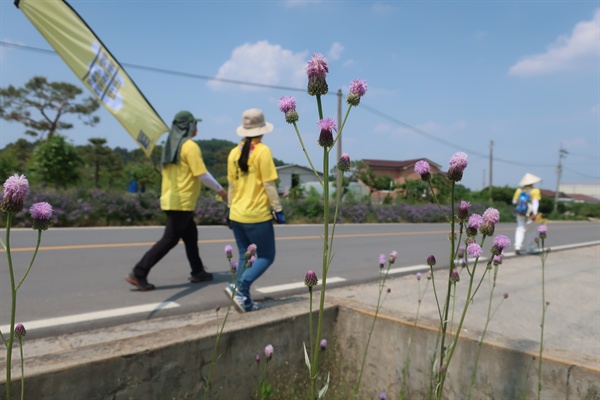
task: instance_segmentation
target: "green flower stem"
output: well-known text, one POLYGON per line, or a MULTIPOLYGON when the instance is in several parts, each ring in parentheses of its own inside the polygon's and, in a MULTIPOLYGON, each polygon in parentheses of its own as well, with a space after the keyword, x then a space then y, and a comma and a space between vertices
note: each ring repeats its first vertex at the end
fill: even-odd
MULTIPOLYGON (((218 327, 215 344, 212 351, 210 368, 206 381, 205 389, 204 394, 204 399, 207 399, 210 387, 210 383, 214 367, 216 363, 215 360, 219 342, 223 332, 234 301, 232 297, 229 301, 229 303, 222 323, 220 329, 218 327)), ((234 289, 234 295, 237 290, 237 280, 235 280, 234 289)), ((235 278, 235 273, 232 273, 232 283, 235 278)), ((244 273, 244 278, 248 270, 249 269, 245 268, 244 273)), ((244 267, 248 264, 246 260, 242 267, 244 267)))
POLYGON ((307 160, 316 176, 319 183, 323 186, 323 181, 319 175, 318 174, 316 168, 315 168, 307 151, 304 144, 300 133, 296 123, 294 121, 293 125, 295 129, 296 133, 301 145, 302 149, 306 156, 307 160))
POLYGON ((542 385, 542 361, 544 333, 545 317, 546 312, 547 308, 547 304, 545 298, 545 261, 548 253, 544 249, 544 239, 541 239, 541 246, 542 276, 542 317, 540 326, 541 328, 540 347, 538 359, 538 384, 537 399, 540 400, 541 399, 542 385))
MULTIPOLYGON (((480 257, 477 257, 474 264, 473 269, 473 275, 470 279, 467 294, 465 298, 465 302, 459 323, 456 329, 454 337, 452 343, 449 347, 447 356, 446 361, 446 368, 448 368, 458 341, 460 337, 462 327, 469 307, 471 303, 472 296, 474 276, 478 261, 480 257)), ((445 381, 446 376, 446 372, 440 372, 440 376, 438 389, 437 394, 437 398, 441 399, 443 388, 445 381)))
POLYGON ((21 363, 21 400, 24 400, 24 359, 22 342, 22 338, 19 338, 20 353, 21 363))
MULTIPOLYGON (((323 187, 324 205, 324 217, 323 248, 322 269, 322 285, 320 296, 320 304, 315 345, 313 351, 313 362, 311 366, 311 388, 312 398, 315 399, 316 389, 316 381, 318 368, 319 354, 319 349, 318 342, 321 340, 324 311, 325 298, 329 255, 329 248, 328 244, 329 240, 329 177, 328 173, 324 173, 324 183, 323 187)), ((329 171, 329 165, 328 152, 324 149, 323 166, 323 171, 329 171)), ((317 96, 319 107, 319 114, 322 115, 320 97, 317 96)))
POLYGON ((504 300, 504 296, 496 307, 493 313, 491 312, 493 299, 494 290, 496 286, 496 282, 498 270, 498 265, 495 264, 493 278, 490 274, 491 284, 487 313, 487 317, 486 322, 478 343, 478 348, 476 354, 471 380, 471 386, 470 384, 467 400, 471 400, 472 389, 475 387, 476 381, 477 368, 483 343, 489 324, 493 318, 500 306, 504 300))
MULTIPOLYGON (((317 346, 316 345, 313 340, 314 333, 313 330, 313 292, 312 287, 309 287, 309 302, 310 300, 309 307, 309 335, 310 339, 309 348, 309 354, 313 353, 314 349, 313 345, 317 346)), ((311 373, 312 375, 312 371, 311 369, 311 373)))
POLYGON ((339 139, 341 135, 343 128, 344 127, 352 107, 353 106, 349 105, 345 115, 341 126, 339 128, 338 126, 338 131, 336 136, 332 145, 332 149, 333 148, 339 139))
MULTIPOLYGON (((432 194, 435 201, 442 214, 446 219, 448 223, 452 223, 453 225, 454 217, 454 196, 452 196, 452 220, 447 216, 442 207, 436 195, 433 187, 431 183, 431 180, 428 180, 427 182, 432 194)), ((452 189, 451 193, 454 194, 455 183, 453 180, 452 185, 452 189)), ((453 227, 453 233, 454 231, 454 225, 453 227)))
POLYGON ((431 277, 432 283, 432 287, 437 307, 440 320, 441 321, 443 320, 442 313, 442 311, 440 307, 440 304, 437 292, 435 283, 435 279, 432 266, 430 266, 431 277))
POLYGON ((34 253, 31 260, 29 267, 17 286, 16 288, 17 292, 21 286, 28 275, 32 267, 37 255, 41 241, 42 230, 38 230, 37 241, 34 253))
MULTIPOLYGON (((316 96, 318 112, 319 116, 319 120, 322 120, 323 118, 322 104, 321 100, 321 96, 322 95, 318 94, 316 96)), ((327 171, 326 169, 325 171, 327 171)))
POLYGON ((9 336, 7 344, 6 367, 6 399, 11 399, 11 380, 12 358, 12 354, 14 339, 14 332, 16 308, 16 291, 14 273, 11 253, 10 238, 10 234, 13 218, 13 213, 7 213, 6 236, 5 238, 7 258, 11 289, 11 306, 10 327, 9 336))
POLYGON ((385 297, 388 297, 386 292, 383 302, 382 299, 381 299, 386 279, 387 279, 391 265, 392 264, 388 262, 387 268, 383 275, 382 279, 380 280, 379 291, 378 299, 375 313, 369 332, 368 337, 363 356, 360 370, 356 385, 354 390, 355 398, 358 398, 365 363, 372 335, 377 318, 385 297))
MULTIPOLYGON (((442 333, 441 331, 440 360, 439 366, 440 368, 444 365, 445 351, 445 345, 447 330, 449 309, 452 283, 451 276, 455 265, 454 260, 456 242, 455 234, 454 201, 454 196, 451 196, 451 203, 452 217, 450 221, 451 229, 450 252, 450 259, 446 297, 443 312, 443 317, 441 321, 442 333)), ((445 372, 440 371, 438 375, 438 385, 436 388, 437 398, 440 400, 443 386, 443 381, 445 378, 445 372)), ((451 193, 455 193, 455 183, 453 180, 451 189, 451 193)), ((437 203, 437 197, 435 197, 437 203)))

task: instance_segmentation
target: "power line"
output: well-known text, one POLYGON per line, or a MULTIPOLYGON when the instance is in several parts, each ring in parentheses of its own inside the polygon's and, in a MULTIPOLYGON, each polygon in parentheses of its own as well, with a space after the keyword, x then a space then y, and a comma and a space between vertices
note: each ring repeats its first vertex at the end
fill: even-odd
MULTIPOLYGON (((306 92, 306 88, 298 88, 236 80, 220 78, 204 75, 171 70, 162 68, 151 67, 135 64, 123 63, 120 65, 152 72, 203 80, 223 82, 232 84, 282 90, 301 92, 306 92)), ((361 102, 361 107, 374 114, 380 117, 391 121, 408 129, 417 134, 454 149, 461 149, 469 153, 469 155, 475 155, 481 158, 487 158, 488 155, 475 150, 459 146, 455 143, 440 138, 415 127, 385 113, 375 109, 361 102)), ((8 42, 0 41, 0 46, 9 47, 41 53, 57 55, 56 51, 18 44, 8 42)), ((495 157, 494 161, 526 167, 554 168, 554 165, 544 164, 529 164, 495 157)), ((337 95, 339 94, 330 92, 328 95, 337 95)))

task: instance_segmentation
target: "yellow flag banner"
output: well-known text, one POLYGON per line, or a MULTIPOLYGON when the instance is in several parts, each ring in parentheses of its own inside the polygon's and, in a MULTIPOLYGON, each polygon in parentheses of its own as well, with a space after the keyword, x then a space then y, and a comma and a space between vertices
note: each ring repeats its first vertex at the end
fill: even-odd
POLYGON ((149 157, 159 137, 169 129, 122 67, 83 20, 65 0, 15 0, 15 4, 40 32, 82 82, 101 102, 108 111, 114 116, 149 157))

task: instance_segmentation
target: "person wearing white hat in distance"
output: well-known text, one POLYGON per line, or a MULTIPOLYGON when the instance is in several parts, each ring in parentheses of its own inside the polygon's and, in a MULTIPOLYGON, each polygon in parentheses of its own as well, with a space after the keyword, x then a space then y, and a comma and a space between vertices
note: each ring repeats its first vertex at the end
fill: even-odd
POLYGON ((517 255, 526 254, 535 252, 534 244, 532 239, 527 236, 527 229, 530 224, 536 220, 541 199, 541 190, 532 186, 541 181, 541 178, 527 172, 519 183, 519 188, 516 189, 513 198, 512 203, 516 205, 518 204, 521 193, 528 194, 529 200, 526 212, 516 212, 516 220, 517 224, 514 243, 515 251, 517 255))

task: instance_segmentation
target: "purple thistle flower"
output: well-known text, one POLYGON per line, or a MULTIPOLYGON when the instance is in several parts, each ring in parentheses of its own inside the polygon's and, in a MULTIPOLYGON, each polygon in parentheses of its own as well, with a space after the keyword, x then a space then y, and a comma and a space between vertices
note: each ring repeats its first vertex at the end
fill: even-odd
POLYGON ((423 160, 421 160, 415 163, 414 171, 418 174, 421 175, 426 174, 430 172, 430 167, 429 163, 423 160))
POLYGON ((333 119, 329 118, 321 119, 317 124, 320 129, 320 133, 318 141, 319 145, 323 147, 330 147, 334 144, 333 133, 331 133, 335 130, 337 131, 336 123, 333 119))
POLYGON ((329 71, 328 68, 327 61, 322 54, 314 53, 311 60, 309 60, 305 69, 308 76, 308 83, 307 88, 308 94, 312 96, 319 95, 325 95, 328 91, 328 86, 326 80, 326 76, 329 71))
POLYGON ((387 395, 385 391, 383 391, 379 393, 379 400, 387 400, 387 395))
POLYGON ((328 343, 326 339, 322 339, 320 342, 320 348, 322 351, 326 349, 328 343))
POLYGON ((228 245, 225 246, 224 251, 226 255, 227 259, 231 259, 233 256, 233 250, 232 246, 228 244, 228 245))
POLYGON ((23 211, 23 204, 25 199, 29 193, 29 183, 24 175, 15 174, 8 178, 3 185, 3 197, 0 203, 0 210, 9 213, 15 213, 23 211))
POLYGON ((296 101, 294 97, 290 96, 283 96, 278 102, 278 106, 280 110, 284 113, 286 113, 292 110, 296 110, 296 101))
POLYGON ((451 273, 450 280, 453 282, 458 282, 460 281, 460 277, 459 273, 457 269, 453 269, 451 273))
POLYGON ((329 72, 327 63, 327 59, 320 53, 315 53, 312 55, 312 59, 307 62, 307 66, 305 68, 308 77, 319 76, 325 78, 327 73, 329 72))
POLYGON ((360 102, 361 97, 367 92, 368 86, 364 80, 360 79, 355 79, 350 83, 349 93, 347 97, 347 103, 352 106, 358 106, 360 102))
POLYGON ((447 371, 447 367, 446 365, 442 365, 439 367, 439 371, 443 373, 445 373, 447 371))
POLYGON ((390 254, 388 259, 390 264, 394 264, 394 263, 397 258, 397 251, 392 251, 390 254))
POLYGON ((481 215, 477 214, 472 214, 469 218, 466 230, 467 236, 472 237, 476 236, 477 234, 478 229, 483 225, 483 219, 481 215))
POLYGON ((433 276, 433 274, 431 270, 429 272, 428 270, 427 279, 427 280, 431 280, 433 276))
POLYGON ((467 253, 469 257, 474 258, 480 257, 482 254, 482 248, 476 243, 470 243, 467 247, 467 253))
POLYGON ((422 276, 421 272, 417 272, 416 275, 417 282, 418 281, 420 281, 422 277, 422 276))
POLYGON ((391 294, 391 288, 387 288, 386 292, 389 294, 390 292, 391 294))
POLYGON ((258 354, 256 354, 255 361, 258 365, 260 362, 260 355, 258 354))
POLYGON ((387 260, 386 256, 384 254, 380 254, 379 259, 379 265, 382 269, 387 261, 387 260))
POLYGON ((40 202, 33 204, 30 208, 30 213, 33 219, 32 227, 36 230, 43 231, 47 230, 49 225, 49 221, 53 211, 52 207, 49 203, 45 202, 40 202))
POLYGON ((468 157, 466 153, 462 152, 456 152, 451 158, 447 175, 450 180, 457 182, 461 180, 463 175, 463 171, 464 171, 468 164, 468 157))
POLYGON ((14 329, 14 336, 19 339, 20 339, 25 336, 26 336, 26 330, 23 324, 17 324, 14 329))
POLYGON ((291 124, 296 122, 299 120, 299 116, 296 110, 296 101, 294 97, 288 96, 284 96, 279 100, 278 105, 280 109, 285 115, 286 122, 291 124))
POLYGON ((253 254, 247 261, 247 268, 251 268, 254 263, 256 262, 256 258, 253 254))
POLYGON ((347 153, 343 153, 340 157, 337 166, 340 171, 344 172, 349 170, 351 165, 350 161, 350 157, 347 153))
POLYGON ((434 256, 432 255, 430 255, 427 259, 427 264, 431 267, 432 267, 436 264, 436 260, 434 256))
POLYGON ((494 255, 492 261, 493 265, 495 265, 496 266, 501 264, 503 259, 503 255, 501 254, 497 255, 494 255))
POLYGON ((546 225, 540 225, 538 228, 538 232, 539 236, 541 239, 545 239, 547 237, 547 233, 548 229, 546 225))
POLYGON ((257 246, 254 244, 250 244, 247 249, 246 253, 244 254, 244 258, 247 260, 251 259, 249 258, 255 255, 257 250, 257 246))
POLYGON ((493 245, 491 249, 492 254, 496 255, 500 255, 504 249, 510 246, 510 239, 506 236, 502 235, 499 235, 495 236, 493 245))
POLYGON ((310 289, 316 285, 318 284, 318 278, 315 271, 311 270, 308 270, 306 274, 304 284, 305 282, 305 287, 306 286, 310 289))
POLYGON ((238 266, 238 262, 234 260, 233 261, 232 260, 230 264, 231 270, 231 272, 234 273, 237 271, 238 266))
POLYGON ((494 224, 498 223, 500 219, 500 214, 498 210, 494 208, 489 208, 484 211, 484 212, 482 217, 484 222, 488 222, 494 224))
POLYGON ((273 355, 274 351, 274 347, 270 344, 268 344, 265 348, 264 352, 267 361, 270 361, 273 355))
POLYGON ((466 220, 468 216, 469 208, 472 205, 468 202, 463 200, 460 204, 457 215, 458 215, 458 218, 462 220, 466 220))
POLYGON ((222 306, 218 305, 215 307, 215 311, 218 313, 220 311, 221 307, 222 306))

